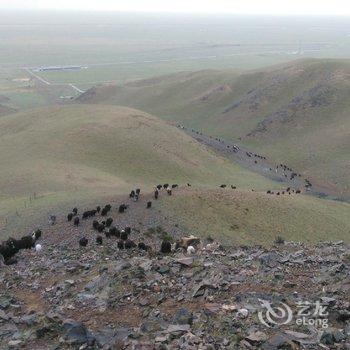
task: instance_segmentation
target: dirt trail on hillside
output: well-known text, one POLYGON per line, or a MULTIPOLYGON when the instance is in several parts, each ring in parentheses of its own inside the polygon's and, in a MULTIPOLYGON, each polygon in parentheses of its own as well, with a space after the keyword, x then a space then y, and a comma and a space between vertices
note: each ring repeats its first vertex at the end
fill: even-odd
POLYGON ((270 189, 279 192, 289 188, 322 198, 326 198, 340 200, 345 200, 339 198, 320 185, 310 182, 310 179, 306 179, 297 169, 293 169, 286 164, 277 164, 270 160, 265 156, 254 152, 245 147, 240 144, 228 141, 221 138, 206 135, 196 130, 179 125, 178 127, 198 141, 208 146, 227 158, 228 158, 248 169, 266 177, 274 181, 282 183, 279 188, 270 189))

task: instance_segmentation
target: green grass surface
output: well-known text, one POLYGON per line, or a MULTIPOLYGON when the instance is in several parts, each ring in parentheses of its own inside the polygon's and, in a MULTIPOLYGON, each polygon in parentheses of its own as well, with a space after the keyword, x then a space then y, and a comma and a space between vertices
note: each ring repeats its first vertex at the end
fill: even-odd
POLYGON ((157 118, 139 111, 115 106, 98 106, 72 105, 47 107, 5 116, 0 119, 0 164, 7 164, 0 171, 0 185, 2 189, 0 200, 0 210, 3 217, 10 216, 17 212, 24 222, 29 220, 26 213, 33 212, 38 208, 38 213, 47 212, 63 203, 70 203, 79 200, 104 197, 111 194, 126 193, 136 186, 151 190, 155 184, 165 182, 191 183, 207 187, 216 187, 222 183, 233 183, 242 188, 268 189, 273 186, 272 182, 233 164, 228 160, 218 156, 176 128, 157 118))
POLYGON ((36 87, 34 81, 31 80, 29 75, 23 70, 15 68, 0 68, 0 104, 12 110, 23 110, 46 105, 50 102, 40 92, 36 87))
POLYGON ((186 125, 210 134, 237 140, 270 157, 278 163, 286 163, 304 174, 333 193, 344 198, 350 198, 349 156, 350 144, 349 132, 350 128, 350 105, 348 97, 350 92, 350 62, 346 60, 302 60, 266 69, 239 74, 231 71, 203 71, 191 73, 180 73, 126 84, 122 86, 100 86, 92 89, 80 98, 80 101, 90 103, 112 103, 135 107, 166 119, 176 120, 186 125), (260 123, 270 119, 272 123, 267 123, 265 128, 260 128, 260 123))
POLYGON ((350 243, 350 205, 348 204, 301 195, 285 196, 271 196, 264 193, 245 191, 233 191, 229 189, 221 190, 186 190, 179 193, 170 201, 164 202, 162 209, 166 216, 178 223, 179 227, 189 230, 192 234, 197 234, 204 238, 211 236, 224 244, 254 244, 271 245, 277 236, 281 236, 286 240, 314 243, 319 241, 338 240, 344 240, 350 243))
MULTIPOLYGON (((79 65, 89 67, 79 71, 66 71, 42 72, 38 74, 53 83, 73 83, 82 89, 86 89, 102 81, 114 81, 118 83, 182 71, 192 71, 202 69, 226 69, 238 71, 260 68, 289 61, 299 57, 309 57, 322 58, 326 57, 343 58, 350 56, 350 30, 349 21, 345 18, 279 18, 236 16, 199 16, 187 15, 143 14, 52 12, 11 12, 1 11, 0 16, 0 89, 13 79, 24 73, 22 68, 29 67, 79 65), (10 81, 2 81, 1 70, 5 72, 10 81)), ((11 103, 18 105, 17 109, 30 108, 44 105, 42 99, 52 104, 52 96, 57 100, 63 95, 70 95, 75 92, 70 87, 65 92, 52 85, 44 87, 52 94, 47 101, 47 91, 39 90, 29 96, 26 91, 16 90, 17 96, 11 103)))

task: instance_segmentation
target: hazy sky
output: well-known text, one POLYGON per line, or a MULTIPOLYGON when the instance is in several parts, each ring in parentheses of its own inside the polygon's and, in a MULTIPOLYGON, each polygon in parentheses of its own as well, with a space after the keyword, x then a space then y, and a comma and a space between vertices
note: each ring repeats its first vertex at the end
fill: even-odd
POLYGON ((205 13, 226 13, 243 14, 304 15, 350 15, 350 0, 0 0, 0 9, 40 9, 73 10, 126 11, 155 12, 174 12, 205 13))

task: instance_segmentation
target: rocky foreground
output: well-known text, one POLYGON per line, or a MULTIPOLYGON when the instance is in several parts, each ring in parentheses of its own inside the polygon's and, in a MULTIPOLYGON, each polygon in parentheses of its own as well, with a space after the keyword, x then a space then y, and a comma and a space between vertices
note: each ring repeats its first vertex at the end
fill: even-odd
POLYGON ((350 247, 341 243, 323 243, 312 247, 290 242, 277 244, 270 249, 259 247, 224 247, 216 243, 201 242, 192 256, 180 250, 167 255, 159 253, 156 248, 161 242, 155 230, 151 239, 153 243, 152 253, 136 250, 118 251, 116 241, 106 239, 101 247, 92 243, 85 247, 80 247, 76 244, 46 244, 40 253, 33 251, 22 251, 17 255, 18 264, 0 267, 0 348, 43 349, 268 349, 350 349, 350 247))

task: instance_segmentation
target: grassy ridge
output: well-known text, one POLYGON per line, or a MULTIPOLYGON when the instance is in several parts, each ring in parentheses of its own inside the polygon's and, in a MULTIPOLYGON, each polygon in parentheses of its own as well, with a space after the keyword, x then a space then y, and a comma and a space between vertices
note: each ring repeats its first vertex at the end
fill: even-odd
POLYGON ((287 163, 299 170, 316 182, 321 184, 344 198, 350 198, 349 158, 350 140, 349 134, 350 126, 350 105, 348 97, 350 93, 350 62, 345 60, 310 60, 298 61, 267 69, 239 74, 228 71, 204 71, 192 73, 182 73, 126 84, 122 87, 112 86, 102 86, 94 88, 80 98, 80 102, 95 103, 113 103, 136 107, 167 119, 173 119, 207 133, 235 140, 240 139, 244 143, 270 156, 277 162, 287 163))
MULTIPOLYGON (((0 185, 2 189, 0 199, 0 209, 2 216, 20 214, 16 220, 25 222, 29 220, 25 213, 38 208, 40 212, 48 212, 62 203, 72 203, 119 193, 126 193, 137 185, 149 191, 155 184, 165 182, 191 183, 207 187, 217 186, 222 183, 233 183, 242 188, 250 188, 263 189, 270 188, 274 185, 264 178, 248 171, 215 154, 176 128, 153 116, 136 110, 112 106, 96 106, 72 105, 37 109, 10 115, 0 118, 0 163, 7 165, 0 168, 0 185)), ((4 221, 2 227, 8 226, 10 220, 4 221)))

